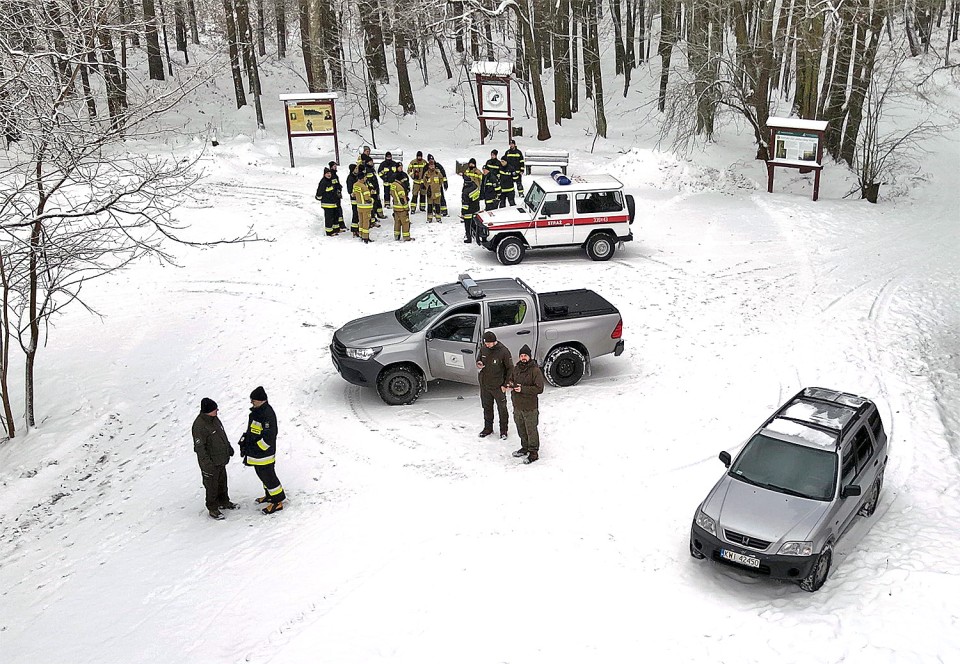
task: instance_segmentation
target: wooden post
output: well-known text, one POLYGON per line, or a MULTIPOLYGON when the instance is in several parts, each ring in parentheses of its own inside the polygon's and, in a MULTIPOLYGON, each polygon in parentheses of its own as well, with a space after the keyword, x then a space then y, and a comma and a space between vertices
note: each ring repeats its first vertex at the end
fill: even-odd
POLYGON ((295 167, 292 137, 290 122, 289 107, 288 103, 284 101, 284 109, 287 135, 288 149, 291 169, 295 167))

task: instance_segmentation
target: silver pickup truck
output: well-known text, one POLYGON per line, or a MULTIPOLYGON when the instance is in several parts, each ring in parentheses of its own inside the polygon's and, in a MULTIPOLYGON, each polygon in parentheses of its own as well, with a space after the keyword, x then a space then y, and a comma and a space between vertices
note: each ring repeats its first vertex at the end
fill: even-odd
POLYGON ((598 294, 586 288, 538 294, 521 280, 504 278, 475 281, 463 274, 458 282, 432 287, 397 310, 356 319, 335 332, 330 349, 334 365, 344 379, 359 386, 375 386, 382 399, 390 405, 411 405, 426 389, 428 381, 440 379, 478 385, 475 359, 483 332, 491 329, 516 359, 521 346, 529 344, 548 381, 559 388, 576 384, 590 369, 590 361, 605 354, 621 355, 624 349, 620 311, 598 294))

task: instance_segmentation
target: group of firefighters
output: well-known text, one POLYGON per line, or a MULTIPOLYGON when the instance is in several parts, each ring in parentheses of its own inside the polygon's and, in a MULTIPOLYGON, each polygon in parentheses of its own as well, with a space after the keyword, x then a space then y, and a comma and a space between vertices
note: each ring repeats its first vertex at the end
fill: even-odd
MULTIPOLYGON (((448 187, 447 170, 429 153, 425 159, 421 150, 405 169, 402 163, 393 159, 390 151, 384 154, 384 160, 375 168, 369 147, 365 146, 356 163, 350 164, 346 184, 352 210, 350 232, 365 243, 371 243, 370 229, 380 227, 379 220, 386 219, 384 208, 392 208, 394 217, 394 236, 396 240, 409 241, 414 239, 410 234, 410 213, 427 211, 427 223, 438 222, 448 215, 445 193, 448 187)), ((509 148, 500 159, 497 150, 491 150, 491 156, 479 170, 475 159, 471 158, 462 172, 461 216, 465 230, 464 242, 471 242, 474 236, 475 217, 483 200, 486 210, 515 204, 516 194, 523 195, 522 175, 524 168, 524 158, 512 139, 509 148)), ((339 179, 338 164, 332 160, 325 169, 315 194, 323 209, 326 236, 334 236, 347 231, 342 204, 343 186, 339 179)))

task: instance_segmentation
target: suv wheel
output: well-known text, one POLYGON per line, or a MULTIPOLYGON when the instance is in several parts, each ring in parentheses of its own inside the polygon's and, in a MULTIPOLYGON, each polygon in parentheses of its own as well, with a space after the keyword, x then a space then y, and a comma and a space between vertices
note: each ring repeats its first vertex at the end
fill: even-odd
POLYGON ((881 469, 871 489, 871 493, 870 497, 860 508, 858 512, 861 516, 868 517, 873 515, 879 502, 879 498, 883 483, 884 469, 881 469))
POLYGON ((543 365, 543 372, 549 383, 556 387, 564 387, 571 386, 579 382, 585 372, 586 360, 583 354, 578 350, 569 346, 560 346, 551 351, 546 358, 543 365))
POLYGON ((608 233, 600 232, 592 236, 588 239, 585 247, 588 256, 595 261, 604 261, 608 260, 614 255, 616 248, 616 239, 608 233))
POLYGON ((525 248, 521 240, 515 237, 506 237, 497 245, 496 254, 499 262, 504 265, 514 265, 519 264, 524 258, 525 248))
POLYGON ((832 551, 829 546, 825 546, 807 576, 799 582, 800 587, 807 592, 814 592, 820 589, 826 580, 829 573, 832 557, 832 551))
POLYGON ((396 366, 383 371, 377 381, 377 390, 382 400, 389 405, 409 405, 415 402, 423 391, 424 385, 423 375, 417 370, 404 366, 396 366))

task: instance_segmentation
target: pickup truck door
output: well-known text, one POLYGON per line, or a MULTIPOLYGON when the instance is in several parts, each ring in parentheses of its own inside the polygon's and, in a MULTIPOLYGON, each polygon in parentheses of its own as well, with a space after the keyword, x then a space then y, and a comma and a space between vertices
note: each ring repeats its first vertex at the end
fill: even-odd
POLYGON ((574 218, 571 210, 570 193, 551 193, 546 195, 539 211, 535 218, 536 236, 530 243, 535 246, 568 245, 574 243, 574 218))
POLYGON ((478 372, 475 361, 480 335, 480 316, 476 314, 454 314, 443 319, 428 329, 426 333, 426 347, 428 363, 431 375, 436 378, 471 384, 478 384, 478 372))
POLYGON ((529 345, 535 355, 537 346, 537 314, 532 302, 527 297, 518 297, 513 299, 507 299, 485 302, 486 328, 494 332, 498 340, 508 348, 515 364, 517 360, 519 350, 524 344, 529 345))

